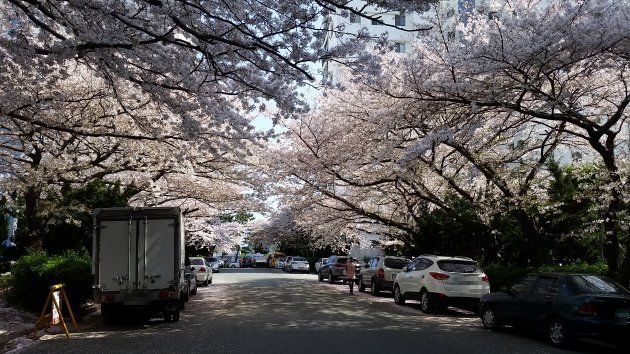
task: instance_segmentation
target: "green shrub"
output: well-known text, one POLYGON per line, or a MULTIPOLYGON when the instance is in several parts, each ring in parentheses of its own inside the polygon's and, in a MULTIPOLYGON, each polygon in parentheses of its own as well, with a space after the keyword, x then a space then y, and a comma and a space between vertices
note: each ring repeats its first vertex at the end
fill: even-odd
POLYGON ((493 292, 498 290, 503 287, 508 287, 520 278, 529 273, 534 271, 532 268, 516 267, 500 265, 490 265, 488 266, 482 267, 485 273, 489 278, 491 289, 493 292))
POLYGON ((580 264, 556 265, 547 265, 539 267, 539 271, 544 272, 558 272, 581 273, 597 274, 606 275, 608 272, 608 267, 606 263, 594 263, 596 264, 578 263, 580 264))
POLYGON ((77 307, 91 297, 92 278, 91 273, 91 260, 87 254, 74 251, 68 251, 61 255, 49 256, 46 252, 39 251, 26 253, 12 268, 13 286, 7 299, 12 303, 23 308, 31 310, 40 310, 44 303, 48 294, 48 287, 57 284, 65 284, 65 291, 73 307, 77 307))

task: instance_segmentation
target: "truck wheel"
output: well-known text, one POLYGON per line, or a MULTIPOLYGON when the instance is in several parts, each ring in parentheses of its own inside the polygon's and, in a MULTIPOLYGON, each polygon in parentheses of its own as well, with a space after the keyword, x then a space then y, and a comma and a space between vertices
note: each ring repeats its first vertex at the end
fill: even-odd
POLYGON ((324 278, 321 272, 322 271, 318 272, 318 278, 319 282, 323 282, 324 280, 324 278))
POLYGON ((164 315, 164 322, 171 322, 172 320, 172 314, 169 312, 165 312, 164 315))
POLYGON ((328 282, 331 284, 332 284, 336 281, 335 280, 333 276, 331 271, 329 274, 328 282))
POLYGON ((118 311, 114 308, 105 304, 101 304, 101 313, 104 323, 108 325, 112 325, 117 323, 118 321, 118 311))
POLYGON ((179 322, 180 318, 180 311, 175 311, 172 315, 172 321, 175 322, 179 322))

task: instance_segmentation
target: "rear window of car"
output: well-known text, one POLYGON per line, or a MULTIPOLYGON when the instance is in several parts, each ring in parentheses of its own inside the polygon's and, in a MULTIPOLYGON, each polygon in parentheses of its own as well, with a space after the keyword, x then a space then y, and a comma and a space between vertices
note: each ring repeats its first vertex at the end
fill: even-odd
POLYGON ((475 273, 480 271, 480 270, 476 262, 472 261, 448 260, 443 260, 441 261, 437 261, 438 267, 443 271, 447 272, 466 273, 475 273))
POLYGON ((607 294, 629 294, 628 290, 611 280, 605 277, 597 275, 576 275, 570 277, 569 281, 578 293, 607 294))
POLYGON ((291 260, 296 261, 305 261, 305 258, 301 257, 295 257, 291 260))
POLYGON ((190 264, 193 265, 202 265, 204 264, 202 259, 190 259, 190 264))
POLYGON ((401 269, 408 265, 410 262, 410 260, 402 258, 386 258, 385 257, 384 262, 385 267, 396 269, 401 269))
POLYGON ((348 258, 344 257, 340 257, 336 259, 336 263, 343 264, 347 263, 348 258))

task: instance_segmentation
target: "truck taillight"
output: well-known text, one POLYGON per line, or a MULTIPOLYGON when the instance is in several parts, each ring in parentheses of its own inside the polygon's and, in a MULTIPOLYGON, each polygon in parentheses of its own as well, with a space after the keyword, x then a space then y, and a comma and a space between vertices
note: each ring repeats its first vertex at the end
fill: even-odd
POLYGON ((159 298, 162 300, 170 298, 172 298, 175 296, 175 292, 171 291, 161 291, 159 294, 159 298))
POLYGON ((481 278, 482 282, 489 282, 489 277, 486 275, 485 275, 481 278))
POLYGON ((203 267, 200 267, 198 271, 200 273, 205 273, 206 271, 207 270, 203 267))
POLYGON ((385 277, 385 273, 383 268, 379 268, 377 272, 378 276, 378 278, 383 278, 385 277))
POLYGON ((445 274, 436 272, 429 272, 429 276, 430 275, 435 279, 440 280, 444 280, 449 278, 449 276, 445 274))

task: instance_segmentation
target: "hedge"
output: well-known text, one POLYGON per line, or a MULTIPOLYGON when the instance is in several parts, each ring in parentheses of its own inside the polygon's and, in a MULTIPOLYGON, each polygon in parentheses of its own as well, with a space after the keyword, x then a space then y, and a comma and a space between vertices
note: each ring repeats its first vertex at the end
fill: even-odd
POLYGON ((557 265, 545 265, 535 268, 516 267, 500 265, 489 265, 482 268, 490 280, 491 291, 497 291, 503 287, 508 287, 526 274, 534 272, 557 272, 580 273, 585 273, 606 275, 608 271, 608 266, 604 263, 589 264, 585 263, 578 263, 580 264, 557 265))
POLYGON ((43 305, 48 294, 48 287, 55 284, 65 284, 65 290, 73 307, 77 307, 91 297, 92 293, 91 259, 87 254, 74 251, 68 251, 61 255, 50 256, 44 251, 31 251, 22 257, 13 265, 12 270, 13 282, 7 298, 12 304, 30 310, 40 310, 43 305))

